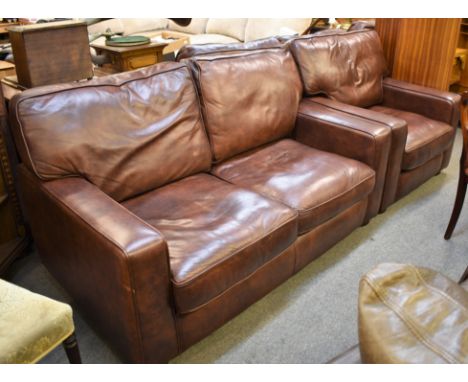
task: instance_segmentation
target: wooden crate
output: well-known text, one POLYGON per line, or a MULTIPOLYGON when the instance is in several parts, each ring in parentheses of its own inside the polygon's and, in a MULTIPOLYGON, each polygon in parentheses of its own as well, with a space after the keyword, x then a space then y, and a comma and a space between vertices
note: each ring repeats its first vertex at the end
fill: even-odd
POLYGON ((60 83, 92 78, 93 71, 89 47, 87 27, 83 21, 62 21, 49 23, 9 27, 9 36, 12 46, 18 80, 21 85, 28 88, 44 85, 60 83))

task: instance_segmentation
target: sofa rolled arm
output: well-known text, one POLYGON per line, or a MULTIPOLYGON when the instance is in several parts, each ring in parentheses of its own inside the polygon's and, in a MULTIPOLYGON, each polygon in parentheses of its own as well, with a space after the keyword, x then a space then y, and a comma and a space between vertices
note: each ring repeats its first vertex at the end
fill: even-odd
POLYGON ((325 151, 331 152, 366 163, 375 171, 376 175, 375 187, 369 198, 368 208, 365 221, 367 221, 378 213, 380 206, 383 192, 391 142, 391 128, 387 125, 339 110, 341 103, 320 97, 302 99, 299 107, 295 129, 295 139, 304 144, 325 151))
POLYGON ((22 164, 18 170, 20 189, 34 237, 41 258, 53 275, 70 294, 83 311, 113 344, 126 361, 137 362, 166 362, 177 353, 177 341, 171 299, 170 276, 167 245, 160 233, 83 178, 66 178, 45 182, 40 180, 22 164))
POLYGON ((383 105, 396 109, 412 112, 426 116, 428 118, 444 122, 453 126, 457 127, 459 120, 459 115, 460 95, 453 93, 413 84, 390 78, 386 78, 383 82, 384 97, 383 98, 383 105))

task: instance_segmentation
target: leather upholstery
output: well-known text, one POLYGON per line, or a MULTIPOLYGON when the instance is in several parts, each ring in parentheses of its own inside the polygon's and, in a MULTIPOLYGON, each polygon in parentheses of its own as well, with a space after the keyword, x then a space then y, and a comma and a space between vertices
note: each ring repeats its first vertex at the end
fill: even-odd
POLYGON ((345 157, 355 159, 370 166, 375 172, 375 187, 369 198, 367 221, 378 213, 381 203, 385 184, 390 148, 391 150, 392 129, 398 130, 398 119, 396 122, 390 119, 384 120, 367 116, 360 113, 361 108, 350 106, 322 97, 304 98, 300 104, 294 137, 300 142, 317 149, 335 153, 345 157))
POLYGON ((290 46, 297 63, 303 80, 305 93, 311 95, 323 93, 331 98, 347 104, 363 107, 370 106, 381 102, 383 97, 382 80, 386 70, 386 64, 378 34, 374 31, 363 30, 339 34, 331 34, 306 36, 298 38, 292 41, 290 46))
POLYGON ((451 146, 455 137, 455 132, 454 128, 446 123, 427 118, 421 115, 401 110, 394 109, 383 106, 372 106, 371 110, 399 118, 407 122, 407 127, 408 131, 405 146, 405 150, 401 166, 403 170, 410 170, 420 166, 435 157, 439 155, 451 146))
POLYGON ((369 218, 368 206, 375 207, 374 183, 380 182, 388 155, 391 123, 374 123, 346 112, 339 113, 323 103, 297 114, 303 86, 292 55, 286 48, 272 48, 226 56, 214 55, 189 60, 190 69, 183 63, 170 63, 83 83, 33 89, 13 100, 12 121, 19 152, 25 164, 19 170, 20 186, 34 237, 43 262, 125 360, 132 362, 165 362, 227 321, 342 239, 369 218), (326 150, 309 147, 322 144, 326 150), (302 138, 307 145, 291 139, 302 138))
POLYGON ((214 167, 212 173, 220 178, 239 186, 247 188, 285 204, 297 211, 299 218, 299 233, 304 233, 328 220, 364 198, 373 190, 375 179, 375 172, 365 164, 330 153, 314 149, 292 140, 286 139, 274 143, 240 155, 224 162, 214 167))
POLYGON ((378 198, 379 190, 382 185, 381 176, 385 176, 384 187, 381 197, 380 211, 384 211, 395 199, 399 176, 401 171, 401 164, 407 136, 407 122, 401 119, 371 110, 344 104, 340 102, 321 97, 303 98, 300 105, 299 116, 308 108, 311 114, 310 103, 323 105, 326 110, 317 109, 315 115, 318 120, 311 125, 315 128, 300 129, 299 125, 296 126, 296 139, 304 143, 323 150, 330 151, 349 157, 360 160, 370 165, 376 172, 376 186, 369 207, 368 215, 373 216, 378 198), (385 151, 384 146, 377 145, 382 138, 376 139, 372 142, 372 137, 382 135, 382 127, 386 127, 390 130, 391 136, 390 148, 388 158, 387 170, 382 172, 377 164, 382 161, 377 158, 386 158, 379 150, 385 151), (349 144, 354 130, 360 143, 349 144), (372 156, 364 156, 373 145, 375 149, 375 160, 372 156), (370 142, 366 142, 363 132, 371 134, 368 138, 370 142), (349 139, 339 139, 344 132, 349 139), (335 132, 329 135, 331 131, 335 132))
POLYGON ((200 93, 204 120, 212 148, 214 160, 218 162, 250 149, 286 136, 293 130, 297 110, 302 92, 302 85, 291 53, 282 49, 273 49, 229 56, 209 57, 198 57, 193 61, 196 80, 200 93))
POLYGON ((459 121, 459 113, 460 95, 450 92, 446 92, 401 81, 390 78, 386 78, 383 83, 384 94, 383 105, 387 107, 411 112, 422 115, 428 118, 448 124, 456 128, 459 121))
POLYGON ((281 47, 283 44, 276 36, 266 38, 243 43, 219 44, 208 44, 184 45, 179 51, 177 55, 177 61, 197 56, 216 54, 230 54, 245 51, 281 47))
POLYGON ((422 165, 412 170, 402 171, 399 177, 398 182, 397 190, 395 196, 397 200, 408 194, 429 179, 436 174, 440 172, 443 162, 444 154, 440 154, 422 165))
POLYGON ((444 276, 426 268, 417 268, 411 265, 393 264, 381 264, 364 276, 361 281, 359 295, 359 334, 361 355, 363 363, 468 363, 468 293, 460 286, 444 276))
POLYGON ((295 244, 297 253, 296 257, 295 272, 299 271, 311 262, 323 254, 339 241, 343 239, 353 231, 364 223, 367 207, 367 198, 364 198, 347 209, 336 215, 332 218, 308 232, 298 237, 298 239, 295 244))
POLYGON ((28 218, 41 259, 51 273, 72 296, 81 309, 120 354, 129 362, 158 362, 172 358, 178 351, 177 338, 171 305, 170 274, 166 243, 158 232, 87 181, 79 178, 69 178, 42 182, 22 164, 19 169, 19 180, 28 218))
POLYGON ((202 306, 254 272, 258 268, 279 254, 293 243, 297 236, 297 214, 286 206, 249 191, 234 186, 207 174, 199 174, 171 184, 126 202, 124 206, 162 233, 168 245, 172 284, 177 312, 186 313, 202 306))
POLYGON ((210 148, 201 120, 196 92, 188 69, 183 64, 165 63, 141 70, 105 77, 79 84, 57 85, 28 90, 13 100, 12 107, 15 111, 13 119, 16 142, 24 162, 40 179, 47 180, 71 176, 81 176, 87 179, 116 200, 122 200, 147 191, 192 174, 210 169, 210 148))
POLYGON ((198 341, 202 339, 240 313, 245 309, 260 299, 277 286, 292 276, 294 272, 294 267, 296 250, 294 244, 262 266, 253 273, 230 288, 224 293, 213 299, 199 309, 182 315, 177 315, 175 319, 177 323, 181 352, 198 341))

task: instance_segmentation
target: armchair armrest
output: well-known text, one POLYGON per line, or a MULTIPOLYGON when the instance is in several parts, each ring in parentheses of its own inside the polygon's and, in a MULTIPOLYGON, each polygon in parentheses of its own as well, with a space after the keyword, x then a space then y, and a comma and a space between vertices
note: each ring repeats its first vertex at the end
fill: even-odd
POLYGON ((157 362, 166 361, 177 353, 177 342, 171 304, 170 275, 167 246, 161 234, 83 178, 66 178, 45 182, 41 181, 22 164, 19 168, 20 188, 38 250, 45 265, 89 317, 107 336, 128 362, 157 362), (147 359, 148 353, 153 358, 147 359))
POLYGON ((383 123, 367 119, 362 116, 356 115, 339 110, 341 103, 323 98, 317 97, 303 99, 299 107, 295 130, 295 137, 297 141, 312 147, 337 154, 363 162, 370 166, 376 172, 376 181, 374 190, 369 197, 369 202, 366 217, 366 222, 378 213, 382 198, 391 144, 391 128, 383 123))
POLYGON ((426 116, 428 118, 444 122, 456 128, 459 120, 459 114, 460 96, 453 93, 408 83, 390 78, 386 78, 383 82, 383 88, 384 92, 383 105, 393 108, 412 112, 426 116))

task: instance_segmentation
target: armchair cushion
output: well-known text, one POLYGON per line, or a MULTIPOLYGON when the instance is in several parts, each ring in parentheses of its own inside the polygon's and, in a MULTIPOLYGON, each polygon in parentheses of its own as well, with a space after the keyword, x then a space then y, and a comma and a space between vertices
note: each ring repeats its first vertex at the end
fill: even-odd
POLYGON ((453 142, 455 131, 453 127, 448 124, 427 118, 419 114, 413 113, 406 111, 394 109, 383 106, 373 106, 370 110, 380 112, 406 121, 408 131, 402 163, 402 170, 410 170, 418 167, 447 150, 453 142))
POLYGON ((331 34, 306 36, 293 40, 290 46, 297 62, 303 79, 305 94, 310 95, 324 93, 335 100, 352 105, 363 107, 370 106, 381 102, 383 96, 382 79, 386 70, 386 64, 379 38, 377 32, 364 30, 351 32, 344 34, 331 34))
POLYGON ((273 259, 294 242, 297 236, 297 215, 293 210, 277 202, 265 198, 255 193, 237 187, 207 174, 199 174, 168 185, 125 202, 124 206, 162 233, 168 245, 173 288, 176 308, 179 313, 187 313, 201 307, 253 273, 264 264, 273 259))
POLYGON ((103 77, 88 82, 48 86, 27 90, 13 100, 11 109, 14 135, 23 161, 42 181, 73 176, 84 177, 116 200, 122 200, 150 190, 170 182, 210 168, 211 158, 209 143, 202 123, 197 94, 189 70, 185 65, 177 63, 163 63, 140 70, 103 77))
POLYGON ((294 127, 298 105, 302 94, 302 85, 292 54, 281 48, 277 48, 228 56, 203 56, 192 59, 196 79, 200 92, 202 109, 206 128, 208 132, 215 161, 220 161, 290 134, 294 127))
POLYGON ((296 210, 299 216, 299 233, 305 233, 350 207, 357 202, 365 198, 373 190, 375 179, 375 173, 371 168, 360 162, 323 151, 314 149, 290 139, 285 139, 237 156, 214 167, 212 173, 220 178, 239 186, 251 189, 274 200, 281 202, 296 210))

